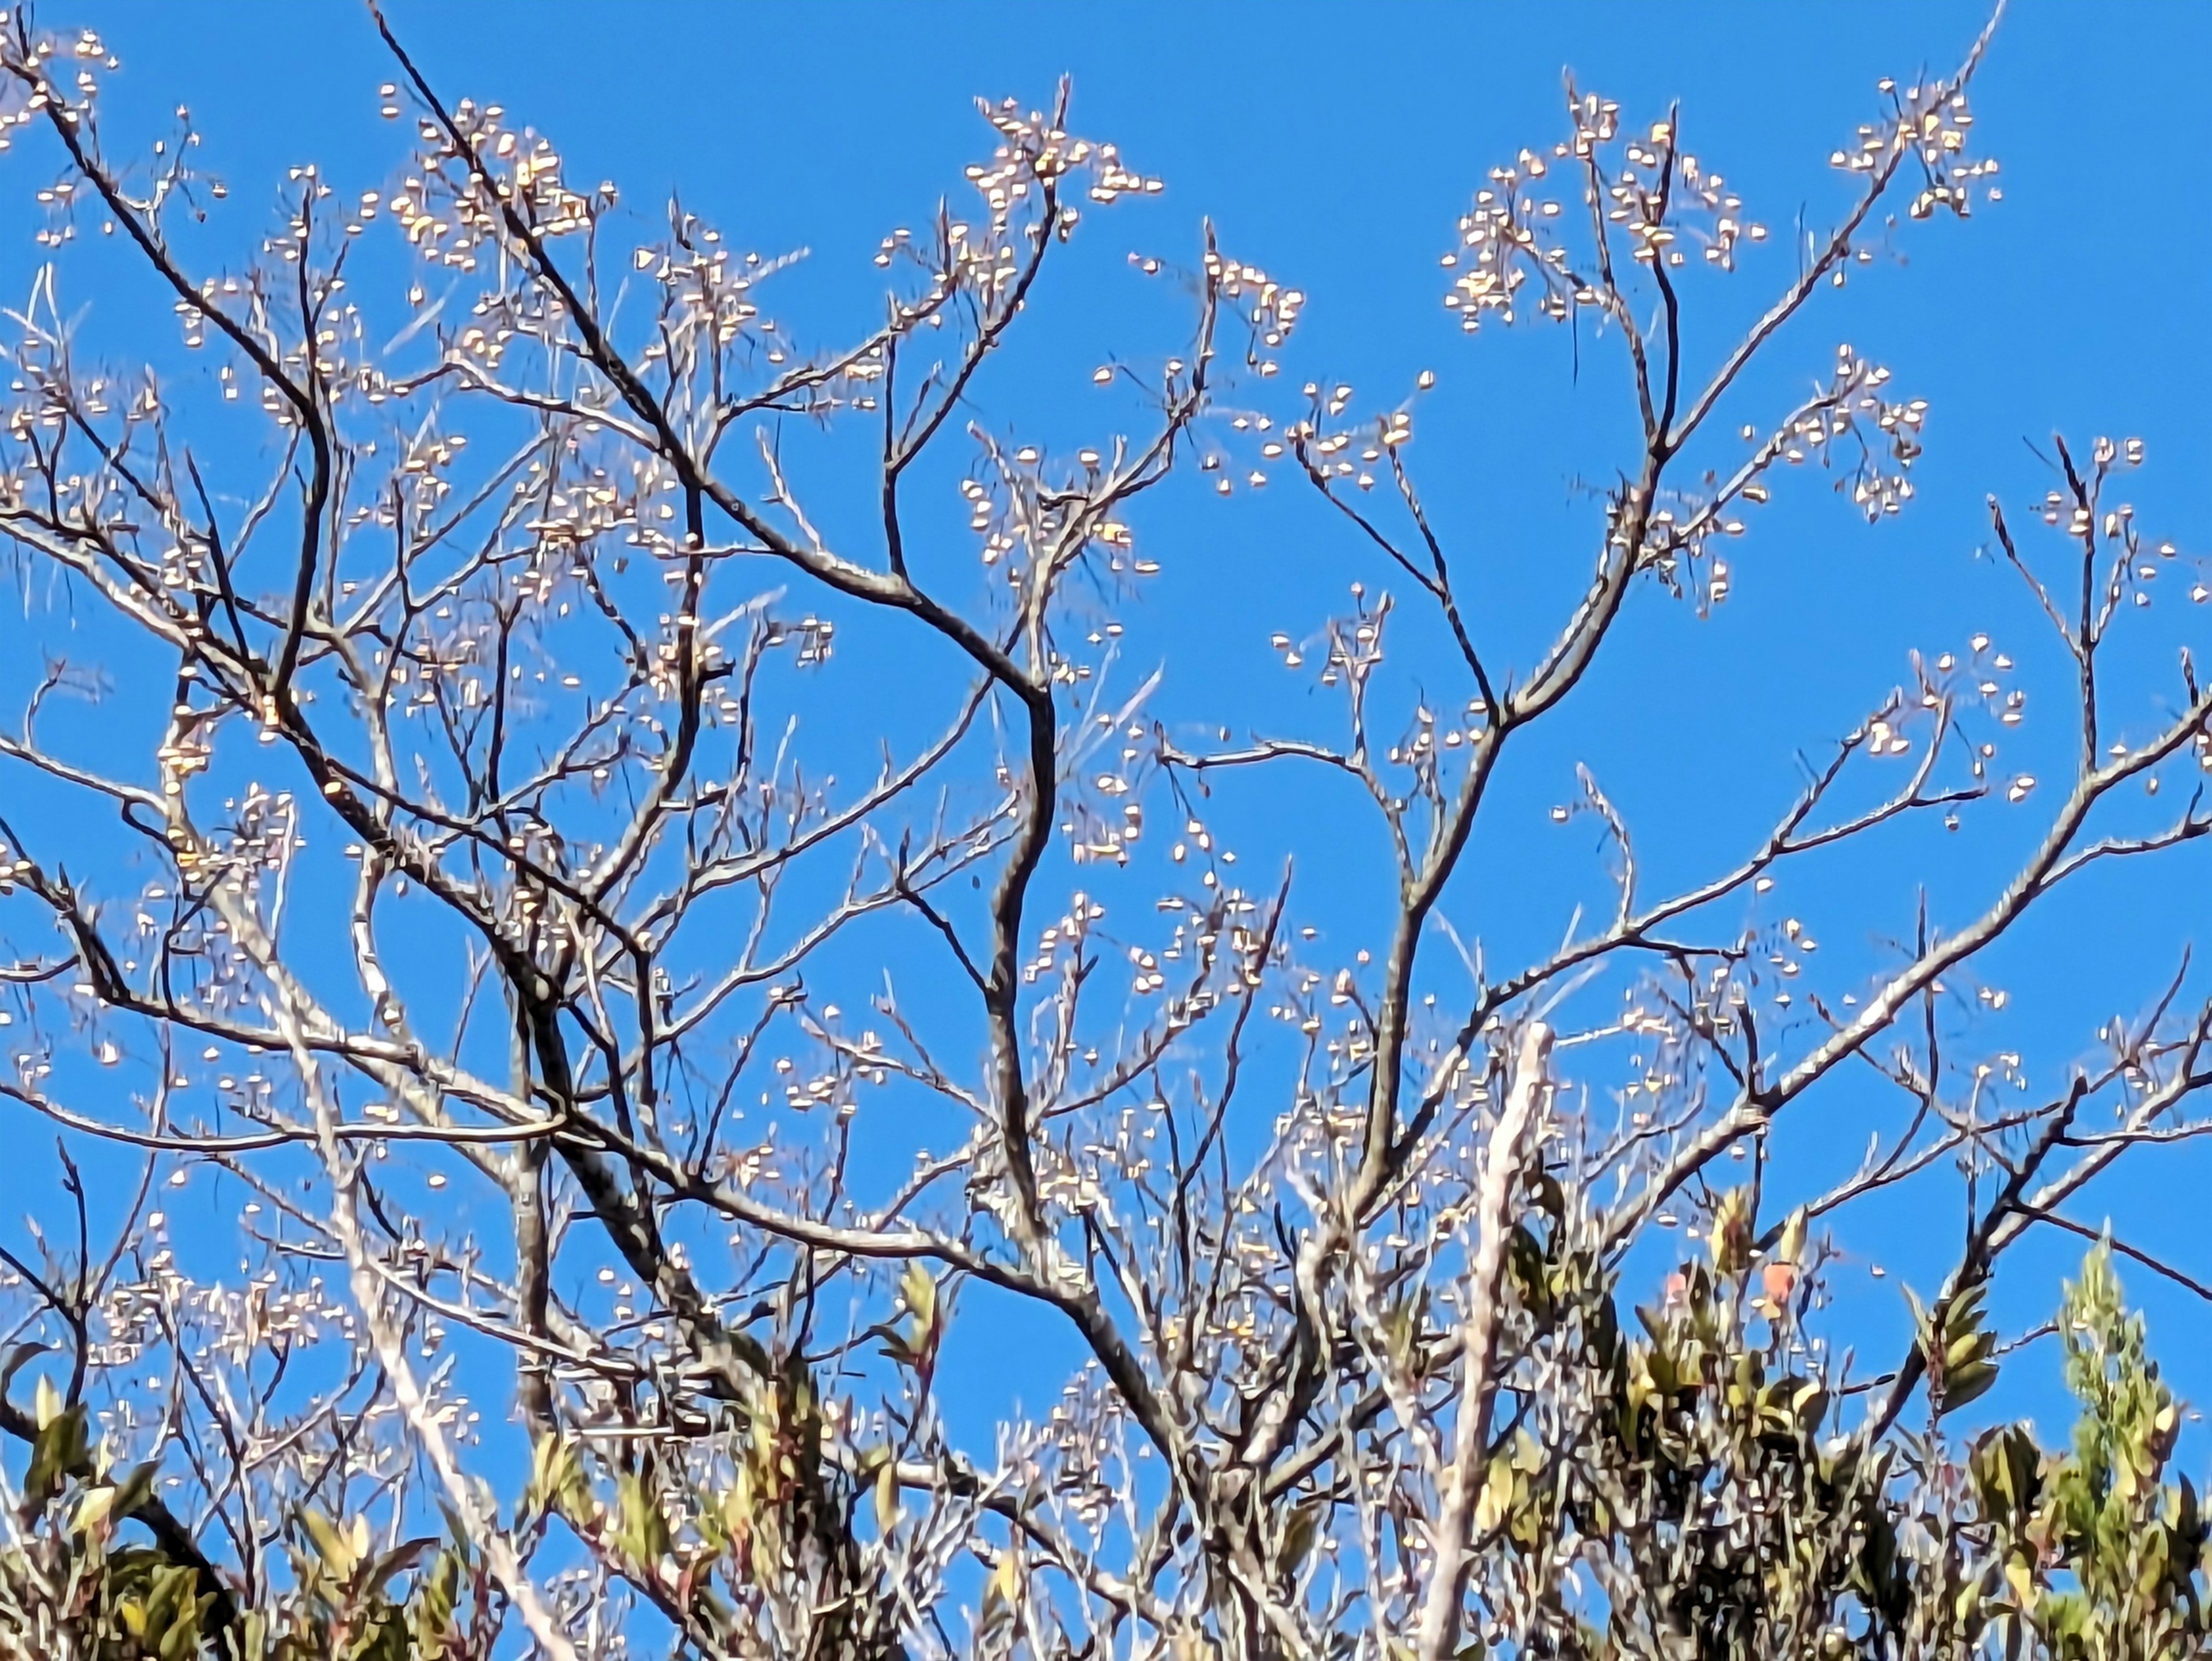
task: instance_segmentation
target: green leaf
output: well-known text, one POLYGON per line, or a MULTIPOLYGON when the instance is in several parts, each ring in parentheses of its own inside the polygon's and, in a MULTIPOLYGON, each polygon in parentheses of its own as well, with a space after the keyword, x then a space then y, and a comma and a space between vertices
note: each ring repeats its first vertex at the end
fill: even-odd
POLYGON ((432 1537, 419 1537, 405 1542, 374 1559, 359 1585, 358 1591, 364 1595, 380 1591, 392 1576, 412 1567, 428 1553, 437 1548, 438 1542, 432 1537))
POLYGON ((1741 1272, 1747 1262, 1750 1238, 1755 1226, 1751 1192, 1747 1187, 1740 1187, 1725 1191, 1715 1202, 1708 1242, 1716 1270, 1725 1276, 1741 1272))
POLYGON ((172 1565, 158 1569, 153 1578, 151 1589, 143 1606, 142 1631, 145 1635, 163 1634, 155 1643, 165 1646, 171 1624, 177 1619, 179 1609, 191 1602, 191 1589, 197 1582, 197 1573, 189 1567, 172 1565))
POLYGON ((1911 1310, 1916 1337, 1924 1353, 1934 1350, 1931 1324, 1928 1311, 1911 1287, 1900 1284, 1899 1288, 1911 1310))
POLYGON ((906 1307, 925 1331, 934 1329, 938 1299, 936 1284, 919 1259, 908 1262, 901 1278, 900 1293, 906 1307))
POLYGON ((100 1484, 89 1488, 79 1502, 70 1523, 71 1531, 80 1536, 90 1534, 111 1519, 130 1516, 150 1496, 157 1466, 150 1462, 134 1468, 119 1483, 100 1484))
POLYGON ((159 1470, 157 1462, 149 1461, 136 1466, 116 1485, 115 1515, 126 1516, 134 1513, 152 1498, 159 1470))
POLYGON ((301 1522, 318 1553, 335 1579, 342 1582, 349 1580, 360 1560, 353 1544, 331 1520, 311 1508, 301 1512, 301 1522))
POLYGON ((1998 1375, 1997 1367, 1985 1361, 1974 1359, 1947 1373, 1938 1416, 1946 1415, 1972 1402, 1993 1386, 1998 1375))
POLYGON ((895 1460, 886 1457, 878 1469, 873 1488, 874 1509, 879 1533, 886 1537, 890 1535, 900 1519, 901 1509, 895 1460))
POLYGON ((81 1536, 90 1534, 103 1524, 112 1512, 117 1490, 104 1485, 88 1488, 79 1501, 69 1524, 71 1532, 81 1536))
POLYGON ((615 1542, 633 1564, 651 1568, 670 1550, 671 1542, 666 1521, 658 1505, 635 1473, 623 1472, 617 1477, 617 1504, 615 1542))
POLYGON ((1969 1471, 1986 1515, 2012 1529, 2018 1530, 2042 1494, 2042 1457, 2031 1434, 2019 1424, 1994 1429, 1979 1438, 1969 1457, 1969 1471))
POLYGON ((575 1445, 551 1433, 538 1438, 533 1447, 532 1471, 525 1492, 525 1509, 543 1515, 560 1514, 574 1518, 582 1515, 588 1506, 589 1489, 575 1445))
POLYGON ((1310 1555, 1317 1539, 1321 1502, 1310 1500, 1294 1507, 1285 1524, 1278 1554, 1278 1566, 1285 1573, 1295 1576, 1310 1555))
POLYGON ((40 1384, 41 1427, 35 1439, 25 1479, 24 1497, 30 1503, 41 1504, 58 1489, 64 1478, 72 1470, 81 1468, 86 1461, 85 1410, 82 1404, 45 1413, 50 1386, 42 1379, 40 1384))
POLYGON ((416 1652, 425 1661, 442 1655, 452 1625, 460 1573, 460 1562, 450 1550, 441 1550, 428 1572, 418 1579, 416 1585, 410 1621, 416 1652))
MULTIPOLYGON (((188 1661, 200 1651, 204 1636, 204 1616, 214 1600, 212 1592, 203 1596, 180 1595, 175 1611, 155 1648, 159 1661, 188 1661)), ((185 1567, 173 1572, 185 1582, 197 1585, 197 1573, 185 1567)))

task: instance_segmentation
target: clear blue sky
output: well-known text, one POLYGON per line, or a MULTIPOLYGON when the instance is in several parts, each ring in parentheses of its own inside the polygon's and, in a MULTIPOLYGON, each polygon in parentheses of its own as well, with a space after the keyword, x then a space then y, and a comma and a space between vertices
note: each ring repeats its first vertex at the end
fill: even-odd
MULTIPOLYGON (((576 179, 614 178, 641 216, 671 188, 746 247, 812 250, 784 302, 802 339, 840 338, 870 317, 878 239, 924 217, 987 145, 974 95, 1045 100, 1063 70, 1074 77, 1076 130, 1113 140, 1169 190, 1087 228, 1080 259, 1041 309, 1034 380, 985 389, 1009 420, 1071 420, 1103 356, 1158 356, 1176 348, 1176 313, 1124 264, 1130 249, 1188 259, 1207 215, 1227 248, 1312 296, 1285 378, 1340 377, 1390 403, 1426 368, 1441 378, 1414 459, 1440 524, 1471 552, 1485 621, 1522 661, 1587 569, 1589 507, 1570 487, 1622 465, 1619 365, 1587 340, 1578 380, 1560 332, 1462 340, 1441 308, 1437 257, 1486 167, 1559 136, 1561 69, 1644 119, 1680 100, 1685 137, 1773 228, 1826 223, 1841 197, 1825 158, 1875 111, 1875 80, 1952 66, 1985 16, 1977 3, 1500 6, 428 3, 392 0, 393 21, 442 90, 495 100, 556 138, 576 179)), ((1976 555, 1990 491, 2018 508, 2047 484, 2023 440, 2140 435, 2150 460, 2133 493, 2147 527, 2200 552, 2212 544, 2199 487, 2212 461, 2212 332, 2203 301, 2212 234, 2199 170, 2212 6, 2016 3, 1976 87, 1978 143, 2002 159, 2005 200, 1970 223, 1921 226, 1769 358, 1763 409, 1820 374, 1846 338, 1933 405, 1917 503, 1903 520, 1869 532, 1808 478, 1735 551, 1735 596, 1710 624, 1647 602, 1555 742, 1503 782, 1498 849, 1512 880, 1456 898, 1503 958, 1556 939, 1595 862, 1583 831, 1543 832, 1572 760, 1587 758, 1642 831, 1655 882, 1713 868, 1744 847, 1792 786, 1795 752, 1818 751, 1905 674, 1906 651, 1955 649, 1978 628, 2019 643, 2026 685, 2055 695, 2060 683, 2008 578, 1976 555)), ((375 116, 375 88, 392 73, 361 9, 344 1, 50 4, 43 21, 94 22, 126 61, 114 94, 149 115, 187 101, 238 201, 267 202, 289 165, 313 158, 344 189, 386 179, 402 137, 375 116)), ((1357 551, 1283 491, 1218 506, 1194 493, 1170 498, 1143 528, 1164 566, 1146 640, 1171 663, 1163 713, 1243 720, 1280 704, 1267 636, 1310 629, 1363 569, 1357 551)), ((2023 1049, 2042 1082, 2088 1048, 2096 1018, 2141 1006, 2212 911, 2212 859, 2194 851, 2062 900, 2002 959, 2023 1049)), ((1839 866, 1791 899, 1849 952, 1909 928, 1917 874, 1955 921, 2027 829, 1995 820, 1958 844, 1916 843, 1903 866, 1839 866)), ((2212 1275, 2192 1202, 2212 1165, 2178 1149, 2099 1191, 2133 1237, 2212 1275)), ((2139 1271, 2127 1275, 2187 1393, 2212 1400, 2212 1350, 2186 1335, 2197 1314, 2139 1271)), ((1912 1269, 1952 1250, 1958 1216, 1901 1208, 1855 1246, 1912 1269)), ((1707 346, 1781 282, 1787 234, 1692 323, 1707 346)), ((1222 806, 1265 867, 1276 824, 1310 804, 1260 790, 1222 806)), ((1866 1135, 1848 1090, 1808 1105, 1816 1150, 1850 1158, 1866 1135)), ((1313 912, 1350 943, 1379 895, 1354 886, 1312 897, 1313 912)), ((2014 1319, 2047 1309, 2056 1281, 2021 1274, 2014 1319)), ((2212 651, 2211 607, 2169 625, 2212 651)), ((14 294, 24 252, 11 238, 0 275, 14 294)), ((1375 855, 1347 804, 1345 849, 1375 855)))

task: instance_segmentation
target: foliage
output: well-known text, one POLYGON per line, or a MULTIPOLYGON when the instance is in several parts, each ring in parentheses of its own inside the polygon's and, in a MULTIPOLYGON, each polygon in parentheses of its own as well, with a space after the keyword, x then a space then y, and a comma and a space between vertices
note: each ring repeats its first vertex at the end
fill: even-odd
POLYGON ((1432 374, 1394 402, 1284 372, 1306 296, 1212 240, 1130 274, 1182 283, 1184 333, 1115 346, 1072 414, 1017 365, 1081 222, 1162 185, 1050 107, 990 103, 972 202, 884 239, 881 322, 819 351, 769 310, 791 273, 677 204, 649 222, 498 106, 445 97, 389 28, 381 108, 412 134, 396 177, 361 191, 301 167, 250 257, 187 117, 151 144, 115 137, 108 43, 13 12, 0 43, 0 139, 40 176, 40 271, 1 347, 0 530, 25 602, 0 651, 27 703, 0 738, 4 1111, 61 1137, 62 1184, 2 1255, 0 1656, 9 1661, 614 1661, 646 1653, 765 1661, 1455 1661, 1457 1657, 2168 1657, 2202 1652, 2206 1524, 2172 1462, 2178 1418, 2100 1244, 2056 1329, 2080 1415, 2070 1451, 1982 1421, 2022 1343, 1990 1314, 2007 1254, 2130 1151, 2197 1135, 2212 1012, 2185 961, 2032 1092, 1990 960, 2083 870, 2134 873, 2211 830, 2212 703, 2169 596, 2187 564, 2124 500, 2140 441, 2057 441, 2034 540, 1990 497, 1991 544, 2073 702, 2030 773, 2020 663, 1988 636, 1924 654, 1816 759, 1761 836, 1662 891, 1588 755, 1554 820, 1591 827, 1602 850, 1552 951, 1509 958, 1493 902, 1524 878, 1500 769, 1534 765, 1637 607, 1723 605, 1735 544, 1808 471, 1870 523, 1909 506, 1928 406, 1848 345, 1798 394, 1797 326, 1925 219, 1963 219, 1997 193, 1967 98, 1988 35, 1948 75, 1896 85, 1833 160, 1843 205, 1782 255, 1670 110, 1644 123, 1570 83, 1564 133, 1480 182, 1443 266, 1461 331, 1563 322, 1617 369, 1632 441, 1595 469, 1576 591, 1528 648, 1463 583, 1485 525, 1417 484, 1432 374), (1222 659, 1191 709, 1142 672, 1164 566, 1191 551, 1189 486, 1237 513, 1273 478, 1306 513, 1280 521, 1351 574, 1349 605, 1270 646, 1296 683, 1241 736, 1209 703, 1238 672, 1218 617, 1194 636, 1222 659), (1841 1220, 1906 1194, 1963 1226, 1886 1371, 1857 1363, 1841 1220), (1042 1411, 944 1398, 951 1347, 980 1339, 1002 1357, 1078 1356, 1042 1411), (1946 924, 1922 886, 1932 840, 1972 827, 1991 881, 1946 924), (1785 1139, 1824 1110, 1876 1133, 1859 1165, 1808 1172, 1785 1139), (219 1242, 169 1223, 162 1197, 197 1183, 238 1226, 219 1242), (1821 918, 1776 912, 1778 880, 1826 868, 1821 918), (1362 945, 1312 922, 1375 905, 1362 945), (1820 958, 1816 934, 1889 943, 1820 958), (1763 310, 1726 296, 1775 272, 1763 310))

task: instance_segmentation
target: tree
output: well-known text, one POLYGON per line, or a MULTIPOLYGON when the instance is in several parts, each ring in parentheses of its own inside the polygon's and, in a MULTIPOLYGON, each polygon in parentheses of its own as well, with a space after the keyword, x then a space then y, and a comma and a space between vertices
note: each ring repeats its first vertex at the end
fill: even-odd
POLYGON ((1572 817, 1602 831, 1610 904, 1533 961, 1501 964, 1453 928, 1500 771, 1577 700, 1631 608, 1723 600, 1729 544, 1802 464, 1875 520, 1906 506, 1924 410, 1849 348, 1795 408, 1753 410, 1753 364, 1799 350, 1799 319, 1916 220, 1964 216, 1990 186, 1966 97, 1987 35, 1952 75, 1898 86, 1836 160, 1851 196, 1732 347, 1701 353, 1682 320, 1765 235, 1668 113, 1644 125, 1569 84, 1565 137, 1493 171, 1461 223, 1445 300, 1465 329, 1563 322, 1620 371, 1638 442, 1594 508, 1587 590, 1530 659, 1509 661, 1464 599, 1463 556, 1416 489, 1413 410, 1272 384, 1304 296, 1204 240, 1174 353, 1097 372, 1139 411, 1124 432, 1062 448, 972 414, 1083 217, 1159 186, 1051 108, 994 104, 975 207, 884 240, 882 323, 840 349, 803 350, 763 313, 777 271, 676 204, 653 230, 497 106, 447 98, 379 18, 414 145, 398 183, 356 196, 304 167, 252 259, 202 257, 217 199, 188 125, 136 160, 101 142, 102 40, 40 33, 19 9, 0 52, 9 136, 53 164, 48 263, 12 327, 0 514, 46 673, 1 747, 14 1110, 60 1135, 65 1190, 9 1265, 0 1655, 52 1657, 701 1657, 1701 1655, 2195 1652, 2204 1530, 2188 1485, 2161 1486, 2178 1421, 2099 1246, 2058 1324, 2082 1425, 2063 1456, 2012 1424, 1963 1442, 1951 1417, 1990 1390, 2008 1348, 1984 1306, 1999 1260, 2131 1148, 2191 1135, 2211 1014, 2183 969, 2050 1095, 1972 1043, 1978 966, 2039 902, 2087 867, 2145 861, 2212 828, 2190 781, 2212 760, 2212 693, 2145 631, 2158 545, 2119 496, 2139 442, 2058 443, 2035 532, 1990 502, 1990 544, 2032 593, 2077 694, 2072 776, 2035 787, 1997 759, 2021 706, 1994 652, 1927 661, 1830 747, 1765 836, 1671 892, 1641 884, 1629 825, 1586 767, 1572 817), (1349 609, 1284 654, 1335 701, 1211 743, 1156 719, 1115 650, 1152 569, 1133 529, 1171 478, 1295 484, 1363 575, 1349 609), (1933 820, 1981 834, 2040 810, 2044 828, 1978 912, 1919 928, 1868 976, 1809 990, 1810 938, 1756 904, 1775 874, 1933 820), (1837 1343, 1829 1230, 1856 1203, 1956 1168, 1964 1244, 1896 1360, 1869 1374, 1837 1343), (1359 851, 1328 837, 1257 878, 1207 828, 1214 795, 1289 768, 1371 803, 1395 906, 1381 952, 1335 961, 1301 919, 1359 851), (937 1367, 965 1304, 1011 1343, 1075 1346, 1060 1399, 979 1439, 949 1424, 937 1367), (1786 1116, 1844 1074, 1907 1104, 1899 1134, 1808 1184, 1768 1158, 1786 1116), (172 307, 207 373, 102 367, 90 337, 112 313, 172 307), (191 1180, 236 1198, 238 1236, 217 1246, 169 1230, 159 1196, 191 1180), (870 705, 823 709, 834 648, 859 633, 885 657, 870 705), (957 489, 967 547, 935 509, 957 489))

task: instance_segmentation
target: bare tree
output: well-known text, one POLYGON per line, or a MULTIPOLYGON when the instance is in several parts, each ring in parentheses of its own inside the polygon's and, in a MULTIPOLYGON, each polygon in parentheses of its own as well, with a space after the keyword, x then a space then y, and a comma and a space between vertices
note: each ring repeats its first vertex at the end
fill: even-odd
POLYGON ((1847 348, 1795 408, 1754 410, 1753 363, 1802 353, 1802 316, 1913 220, 1965 215, 1990 185, 1966 98, 1984 42, 1950 75, 1898 86, 1835 158, 1852 195, 1752 328, 1716 360, 1689 350, 1683 313, 1765 234, 1668 113, 1643 126, 1570 83, 1565 137, 1491 173, 1444 264, 1462 327, 1567 321, 1620 361, 1639 441, 1603 495, 1583 594, 1529 662, 1509 662, 1462 600, 1462 556, 1415 488, 1413 403, 1368 411, 1328 385, 1269 402, 1303 295, 1203 240, 1185 338, 1100 373, 1142 411, 1129 429, 1060 453, 973 413, 1081 215, 1160 186, 1052 108, 993 105, 972 205, 884 240, 881 323, 841 349, 803 350, 766 313, 779 271, 674 204, 653 234, 506 112, 439 89, 379 17, 413 148, 398 181, 356 196, 301 168, 258 254, 216 273, 194 260, 214 198, 189 125, 129 158, 101 142, 102 40, 40 33, 18 9, 0 52, 9 139, 51 163, 49 262, 10 320, 0 515, 44 677, 0 739, 11 1110, 60 1136, 68 1189, 8 1263, 0 1654, 27 1657, 1348 1656, 2144 1653, 2199 1643, 2194 1498, 2160 1486, 2175 1414, 2096 1255, 2064 1322, 2091 1452, 2047 1456, 2015 1427, 1960 1449, 1945 1418, 1990 1388, 2008 1340, 1982 1314, 1999 1259, 2130 1148, 2191 1137, 2212 1012, 2183 967, 2051 1095, 1973 1043, 1975 964, 2045 897, 2092 865, 2148 860, 2212 828, 2192 779, 2212 763, 2212 691, 2136 647, 2160 547, 2119 497, 2138 442, 2060 443, 2033 536, 1990 500, 1992 544, 2032 591, 2077 692, 2073 773, 2036 787, 1996 759, 2021 701, 1994 648, 1923 662, 1831 745, 1765 835, 1672 892, 1640 882, 1632 830, 1587 767, 1572 807, 1604 832, 1613 902, 1534 962, 1486 956, 1468 849, 1509 752, 1578 696, 1628 606, 1722 600, 1729 544, 1802 463, 1873 520, 1905 506, 1924 409, 1847 348), (1116 660, 1121 617, 1140 596, 1139 499, 1179 469, 1297 483, 1363 583, 1308 643, 1277 642, 1335 713, 1201 746, 1116 660), (2041 812, 2045 830, 1976 916, 1921 927, 1869 980, 1812 976, 1814 941, 1755 903, 1778 872, 1926 819, 2041 812), (1380 954, 1332 961, 1300 920, 1351 854, 1326 845, 1255 881, 1206 827, 1207 801, 1279 768, 1372 802, 1398 903, 1380 954), (1906 1352, 1872 1374, 1847 1363, 1826 1317, 1831 1220, 1869 1195, 1957 1172, 1965 1243, 1906 1352), (978 1441, 947 1429, 934 1378, 956 1303, 990 1299, 989 1321, 1080 1350, 1060 1399, 978 1441), (1769 1129, 1834 1074, 1832 1096, 1904 1103, 1899 1132, 1802 1194, 1766 1183, 1769 1129), (92 334, 132 307, 171 307, 211 372, 173 379, 93 359, 92 334), (167 1228, 161 1196, 191 1181, 236 1197, 238 1260, 167 1228), (814 689, 856 630, 890 654, 843 738, 814 689), (1442 642, 1413 696, 1383 666, 1408 610, 1442 642), (2106 804, 2166 782, 2186 806, 2145 829, 2115 829, 2106 804), (64 277, 82 263, 99 302, 83 323, 64 277))

